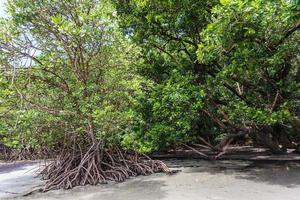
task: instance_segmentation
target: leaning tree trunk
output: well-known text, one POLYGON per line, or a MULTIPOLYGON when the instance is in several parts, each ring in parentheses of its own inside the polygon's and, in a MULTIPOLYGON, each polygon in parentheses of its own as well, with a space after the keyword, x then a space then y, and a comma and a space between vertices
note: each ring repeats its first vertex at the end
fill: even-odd
POLYGON ((224 137, 215 147, 215 149, 217 149, 222 152, 225 151, 228 146, 235 140, 240 137, 244 137, 250 132, 246 131, 239 131, 238 133, 234 134, 229 134, 224 137))

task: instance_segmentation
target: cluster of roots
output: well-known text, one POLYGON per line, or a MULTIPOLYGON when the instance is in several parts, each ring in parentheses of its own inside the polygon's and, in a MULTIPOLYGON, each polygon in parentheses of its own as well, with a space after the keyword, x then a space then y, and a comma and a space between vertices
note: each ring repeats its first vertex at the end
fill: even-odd
POLYGON ((4 148, 0 150, 0 160, 10 161, 23 160, 30 160, 45 159, 53 157, 53 153, 46 149, 42 149, 37 151, 31 148, 26 147, 19 149, 12 149, 4 147, 4 148))
POLYGON ((44 192, 53 189, 69 189, 76 186, 88 185, 95 185, 101 183, 106 183, 110 181, 121 182, 131 177, 142 175, 148 175, 159 172, 169 172, 168 167, 161 161, 151 159, 145 155, 134 153, 125 153, 116 148, 113 150, 106 150, 99 148, 99 145, 93 145, 84 153, 80 152, 66 153, 60 156, 52 162, 47 165, 45 169, 41 172, 42 176, 46 181, 46 183, 43 189, 44 192))

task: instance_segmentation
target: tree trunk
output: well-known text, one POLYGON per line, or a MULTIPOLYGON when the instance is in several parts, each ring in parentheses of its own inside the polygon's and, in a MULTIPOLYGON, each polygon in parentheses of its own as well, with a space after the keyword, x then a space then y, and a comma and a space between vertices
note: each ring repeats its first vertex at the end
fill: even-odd
POLYGON ((272 127, 268 126, 265 126, 259 129, 260 130, 255 131, 255 138, 257 143, 262 146, 265 147, 269 148, 272 153, 277 154, 283 153, 283 150, 280 148, 278 140, 274 136, 272 127))
POLYGON ((237 138, 239 137, 243 137, 248 134, 248 131, 239 131, 238 133, 234 134, 230 134, 226 136, 222 139, 220 143, 215 146, 215 149, 218 149, 220 151, 224 151, 228 146, 231 143, 237 138))

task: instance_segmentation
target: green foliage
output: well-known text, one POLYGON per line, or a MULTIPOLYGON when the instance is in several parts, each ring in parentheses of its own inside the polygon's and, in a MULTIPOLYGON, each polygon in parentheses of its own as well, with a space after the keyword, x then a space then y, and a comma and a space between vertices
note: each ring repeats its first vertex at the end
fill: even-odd
POLYGON ((130 126, 132 119, 129 105, 133 82, 139 81, 134 75, 136 69, 132 65, 139 63, 139 50, 119 33, 114 9, 108 1, 98 1, 88 0, 83 2, 73 1, 29 1, 17 0, 9 2, 8 10, 11 17, 3 22, 7 28, 5 34, 0 38, 2 63, 7 69, 15 68, 17 76, 12 84, 19 95, 19 99, 23 102, 15 127, 11 127, 12 137, 4 139, 8 142, 12 140, 16 141, 20 148, 27 146, 34 149, 42 149, 59 150, 63 148, 73 148, 74 145, 85 148, 87 144, 105 140, 106 146, 119 144, 122 135, 130 126), (6 62, 9 60, 15 60, 15 62, 6 62), (10 36, 8 40, 6 35, 10 36))
POLYGON ((205 140, 215 144, 229 135, 243 131, 263 132, 267 130, 272 135, 289 134, 297 143, 298 129, 294 122, 299 120, 300 106, 299 67, 300 63, 299 6, 296 1, 232 0, 211 1, 177 0, 160 1, 156 0, 107 0, 103 1, 93 0, 78 1, 38 0, 8 0, 9 18, 0 20, 0 88, 0 138, 6 145, 16 148, 52 149, 59 150, 63 147, 85 146, 96 141, 105 141, 107 146, 122 145, 126 148, 147 152, 174 147, 182 143, 194 143, 205 140))
POLYGON ((221 5, 214 7, 214 20, 202 33, 204 40, 199 46, 198 53, 198 59, 202 62, 207 64, 212 63, 218 63, 217 65, 211 64, 217 71, 216 76, 211 85, 211 90, 214 91, 225 83, 235 84, 240 95, 239 99, 234 95, 230 95, 230 91, 225 89, 221 89, 221 94, 230 104, 224 108, 231 118, 239 123, 260 124, 270 124, 282 123, 290 119, 295 111, 299 105, 294 104, 299 93, 299 84, 296 83, 295 75, 299 64, 299 33, 295 32, 290 35, 286 34, 296 25, 297 13, 293 11, 291 4, 285 1, 269 2, 257 0, 253 1, 241 1, 223 1, 221 5))
POLYGON ((118 0, 114 0, 120 19, 120 25, 123 31, 130 39, 141 47, 143 62, 137 69, 139 74, 145 78, 141 93, 136 97, 138 103, 134 107, 138 119, 135 127, 131 133, 126 135, 124 142, 127 146, 132 146, 143 151, 150 151, 164 148, 173 147, 181 143, 195 141, 195 136, 200 135, 204 132, 213 134, 216 130, 207 116, 200 112, 203 106, 204 92, 203 86, 198 84, 203 81, 205 74, 201 72, 202 67, 197 61, 196 53, 198 44, 201 40, 199 33, 210 22, 210 10, 218 1, 199 1, 197 2, 189 0, 183 1, 140 1, 130 0, 126 1, 118 0))
POLYGON ((280 149, 278 144, 281 144, 284 148, 293 147, 292 141, 299 144, 299 127, 294 123, 299 117, 299 92, 300 87, 296 74, 299 70, 300 60, 299 54, 300 46, 299 21, 299 10, 292 1, 234 0, 235 1, 223 1, 213 8, 213 20, 201 34, 203 41, 199 44, 197 54, 199 61, 214 70, 214 76, 207 79, 207 89, 214 99, 223 103, 217 107, 217 117, 229 123, 230 128, 242 130, 244 126, 251 131, 251 137, 256 138, 258 142, 265 145, 275 151, 280 149), (280 140, 284 137, 290 138, 287 141, 280 140), (272 140, 266 139, 270 133, 272 140))
POLYGON ((17 110, 18 108, 17 102, 18 104, 19 102, 15 93, 15 89, 13 87, 11 83, 10 75, 10 72, 6 73, 5 68, 0 67, 1 72, 0 73, 0 127, 0 144, 2 143, 9 146, 15 145, 19 142, 15 139, 8 140, 9 137, 10 139, 11 134, 11 130, 17 125, 15 121, 16 121, 20 113, 21 112, 17 110))
MULTIPOLYGON (((201 135, 208 139, 217 141, 225 135, 236 131, 255 130, 265 126, 273 127, 280 125, 285 127, 287 133, 295 131, 291 126, 291 120, 299 115, 299 85, 296 81, 296 74, 299 64, 299 33, 295 27, 299 16, 299 11, 295 2, 289 1, 238 0, 232 1, 203 1, 199 2, 191 1, 166 1, 162 2, 150 1, 122 1, 114 0, 118 13, 121 18, 121 25, 125 33, 142 47, 145 65, 139 68, 140 74, 154 82, 150 90, 154 96, 146 95, 141 104, 145 107, 137 113, 143 113, 141 128, 136 133, 139 139, 132 137, 128 140, 135 142, 140 141, 146 150, 160 148, 182 142, 194 142, 192 135, 201 135), (198 111, 186 109, 186 105, 179 100, 180 103, 173 107, 167 103, 173 96, 168 83, 172 83, 173 77, 173 70, 177 70, 184 81, 184 77, 192 75, 193 84, 186 88, 181 83, 179 88, 173 87, 174 91, 179 92, 183 88, 188 91, 195 90, 203 90, 206 95, 201 100, 196 99, 201 106, 198 111), (176 120, 178 116, 177 111, 183 113, 179 121, 182 126, 177 130, 176 120), (192 120, 186 118, 185 112, 193 115, 192 120), (166 137, 170 132, 175 134, 171 137, 166 137), (174 116, 174 121, 170 120, 170 116, 174 116), (155 99, 152 103, 149 99, 155 99), (190 128, 194 126, 199 128, 190 128)), ((187 94, 187 98, 180 96, 181 100, 192 99, 192 94, 187 94)))
POLYGON ((168 80, 151 88, 148 87, 147 93, 142 94, 136 98, 139 102, 135 110, 139 115, 140 113, 139 120, 136 124, 136 127, 132 133, 125 135, 124 144, 129 147, 134 146, 141 151, 145 152, 162 149, 180 144, 190 140, 194 136, 190 135, 195 127, 199 116, 199 111, 203 105, 204 91, 195 84, 193 74, 188 74, 184 75, 175 70, 174 70, 168 80))
POLYGON ((141 46, 145 65, 139 68, 141 74, 146 77, 158 82, 168 79, 170 73, 175 69, 187 71, 198 71, 199 67, 196 61, 196 52, 198 43, 201 41, 200 32, 210 21, 211 15, 210 10, 219 1, 209 1, 177 0, 165 1, 153 0, 149 1, 129 0, 113 0, 116 6, 120 20, 120 26, 125 34, 129 36, 132 40, 141 46))

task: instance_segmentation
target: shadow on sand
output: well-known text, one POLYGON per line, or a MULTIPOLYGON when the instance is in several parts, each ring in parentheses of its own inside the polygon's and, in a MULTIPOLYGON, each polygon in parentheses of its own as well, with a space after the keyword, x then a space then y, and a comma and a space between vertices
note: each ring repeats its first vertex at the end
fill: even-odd
POLYGON ((276 162, 264 161, 236 161, 230 160, 228 161, 198 161, 183 162, 183 165, 190 167, 187 173, 204 172, 216 175, 219 174, 232 175, 239 179, 244 179, 256 182, 263 182, 272 185, 277 185, 284 186, 290 188, 300 186, 300 162, 286 162, 280 161, 276 162))

